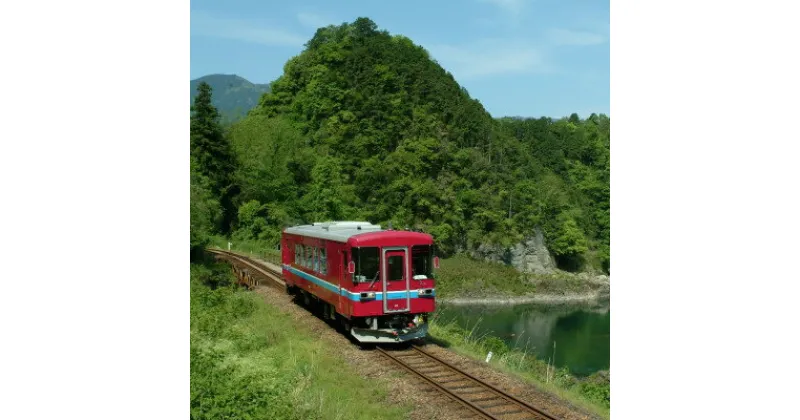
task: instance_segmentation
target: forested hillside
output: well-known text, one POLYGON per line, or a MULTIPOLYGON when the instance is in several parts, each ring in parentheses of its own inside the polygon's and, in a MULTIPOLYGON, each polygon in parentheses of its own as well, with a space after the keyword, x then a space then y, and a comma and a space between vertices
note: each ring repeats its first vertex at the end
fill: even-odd
MULTIPOLYGON (((212 124, 214 110, 196 101, 192 127, 192 223, 236 238, 276 243, 282 226, 334 219, 362 219, 394 227, 419 229, 435 235, 441 255, 447 256, 485 244, 512 246, 540 229, 560 267, 574 271, 586 267, 608 268, 609 244, 609 117, 592 115, 582 120, 576 115, 563 119, 496 119, 420 47, 407 38, 380 31, 370 19, 360 18, 353 23, 319 29, 302 53, 287 62, 283 72, 248 116, 223 132, 212 124), (218 174, 222 167, 229 168, 230 178, 218 174)), ((192 238, 195 245, 202 243, 200 236, 192 238)))

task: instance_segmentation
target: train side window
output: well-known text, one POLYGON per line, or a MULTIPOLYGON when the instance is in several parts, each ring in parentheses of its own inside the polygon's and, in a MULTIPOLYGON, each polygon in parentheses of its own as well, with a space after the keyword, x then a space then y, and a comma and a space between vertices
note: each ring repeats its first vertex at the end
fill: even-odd
POLYGON ((316 273, 320 271, 319 262, 319 249, 315 247, 313 250, 314 255, 313 256, 313 262, 314 266, 313 269, 316 273))
POLYGON ((295 256, 294 261, 296 264, 300 264, 301 262, 301 248, 299 244, 295 244, 295 256))
POLYGON ((320 269, 321 274, 326 275, 327 275, 327 259, 326 252, 324 248, 320 248, 320 255, 319 259, 320 269))
POLYGON ((312 250, 310 246, 305 246, 305 262, 304 266, 307 268, 311 268, 312 264, 312 250))

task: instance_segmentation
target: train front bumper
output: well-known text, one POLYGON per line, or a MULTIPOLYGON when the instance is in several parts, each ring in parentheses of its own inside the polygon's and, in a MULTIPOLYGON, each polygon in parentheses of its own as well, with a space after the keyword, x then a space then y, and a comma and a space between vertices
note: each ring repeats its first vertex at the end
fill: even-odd
POLYGON ((359 342, 368 343, 395 343, 408 341, 425 337, 428 332, 428 323, 426 322, 418 326, 411 328, 405 328, 401 330, 395 330, 381 329, 375 330, 363 328, 352 328, 351 333, 359 342))

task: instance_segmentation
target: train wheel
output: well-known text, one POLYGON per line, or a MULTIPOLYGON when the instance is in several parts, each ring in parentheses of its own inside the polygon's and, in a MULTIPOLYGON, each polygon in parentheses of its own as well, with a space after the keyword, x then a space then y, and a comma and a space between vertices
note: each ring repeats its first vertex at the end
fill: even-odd
POLYGON ((349 320, 341 315, 340 320, 340 324, 345 333, 349 334, 352 328, 349 320))
POLYGON ((336 320, 335 313, 335 308, 329 303, 322 301, 321 302, 321 308, 323 312, 323 317, 324 319, 332 322, 336 320))
POLYGON ((312 312, 316 314, 318 316, 322 316, 323 319, 326 319, 325 312, 324 302, 322 300, 315 296, 312 303, 313 307, 313 311, 312 312))

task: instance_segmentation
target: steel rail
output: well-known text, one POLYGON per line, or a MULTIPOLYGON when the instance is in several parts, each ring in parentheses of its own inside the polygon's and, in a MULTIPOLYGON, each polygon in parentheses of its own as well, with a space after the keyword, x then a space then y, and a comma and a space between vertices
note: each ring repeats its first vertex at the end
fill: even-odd
MULTIPOLYGON (((558 420, 554 416, 523 401, 464 371, 416 346, 411 346, 412 353, 403 353, 402 356, 421 356, 428 362, 434 362, 434 367, 427 364, 420 369, 413 366, 391 352, 379 347, 376 350, 404 368, 432 385, 446 396, 459 403, 482 418, 493 420, 501 419, 505 415, 520 415, 526 412, 539 419, 558 420), (443 368, 463 377, 465 379, 455 379, 449 376, 446 382, 454 382, 471 381, 482 390, 469 392, 471 394, 493 394, 494 396, 473 401, 465 398, 446 386, 436 377, 431 377, 429 373, 443 373, 436 368, 443 368), (487 409, 505 405, 517 406, 517 410, 512 412, 490 413, 487 409), (487 402, 493 400, 501 402, 490 406, 482 406, 477 403, 480 401, 487 402), (430 370, 434 372, 422 372, 430 370)), ((459 389, 469 388, 472 386, 460 386, 459 389)), ((450 374, 439 376, 445 378, 450 374)))
POLYGON ((557 418, 542 410, 533 406, 526 402, 517 398, 474 376, 431 354, 417 346, 412 346, 413 349, 420 354, 443 365, 459 374, 463 375, 481 386, 487 388, 510 402, 520 405, 537 415, 544 417, 549 420, 557 420, 557 418))
POLYGON ((489 420, 495 420, 496 417, 474 404, 466 400, 440 384, 434 379, 425 374, 420 372, 387 351, 377 346, 376 350, 392 360, 410 372, 422 378, 435 387, 447 396, 456 401, 480 416, 489 420))

